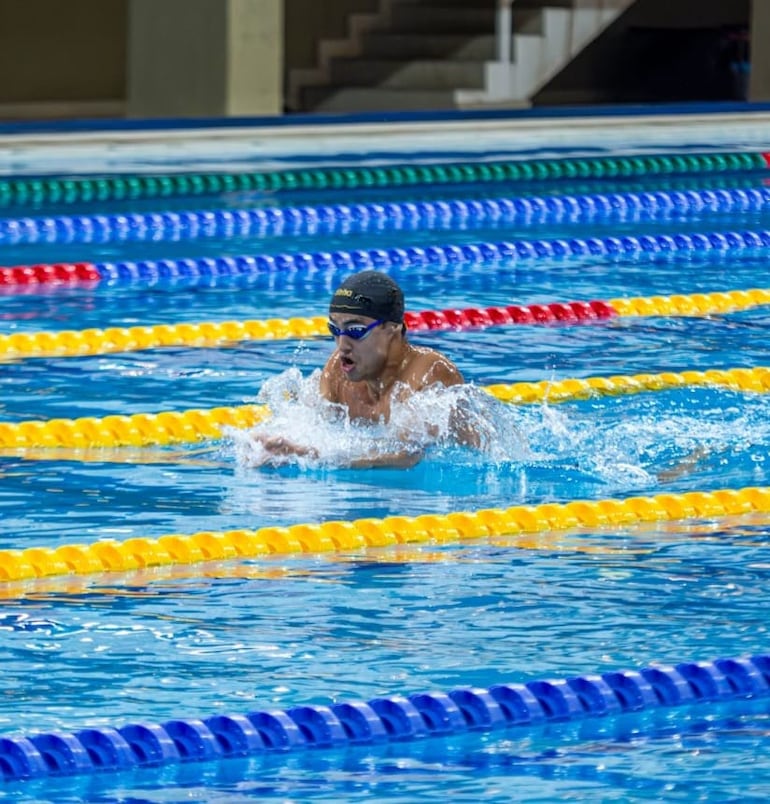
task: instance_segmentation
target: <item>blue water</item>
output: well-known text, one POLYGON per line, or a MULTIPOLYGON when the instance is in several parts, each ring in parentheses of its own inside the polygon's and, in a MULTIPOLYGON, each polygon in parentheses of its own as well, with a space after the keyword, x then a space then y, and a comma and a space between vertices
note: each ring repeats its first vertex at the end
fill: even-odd
MULTIPOLYGON (((0 646, 5 695, 0 696, 0 735, 10 735, 249 711, 573 675, 767 652, 768 517, 755 516, 697 523, 662 523, 436 546, 420 545, 315 556, 287 556, 1 585, 0 646)), ((556 404, 491 407, 500 440, 492 454, 436 445, 413 470, 354 470, 325 465, 255 469, 241 464, 231 440, 181 446, 104 450, 6 450, 0 453, 0 550, 323 521, 429 513, 671 492, 769 485, 770 397, 716 388, 685 388, 556 404), (523 452, 512 436, 513 425, 530 443, 523 452), (697 449, 701 457, 678 470, 697 449)), ((664 710, 644 717, 363 748, 173 767, 0 786, 0 797, 15 801, 354 800, 498 801, 763 800, 770 780, 767 708, 760 700, 747 709, 664 710)), ((333 348, 329 338, 89 356, 11 360, 0 365, 0 420, 12 421, 243 405, 292 367, 308 380, 333 348)), ((768 365, 769 310, 761 308, 700 318, 630 318, 572 326, 521 326, 412 334, 412 341, 444 350, 474 385, 768 365)), ((766 260, 759 254, 670 261, 589 259, 488 266, 403 269, 395 273, 411 310, 693 293, 769 286, 766 260)), ((0 298, 0 333, 323 314, 342 271, 175 283, 125 284, 7 293, 0 298)), ((8 248, 2 264, 301 251, 558 235, 566 229, 537 228, 504 231, 375 233, 353 237, 223 241, 43 245, 8 248)), ((761 215, 655 222, 659 232, 770 228, 761 215)), ((569 230, 581 237, 643 231, 634 223, 595 224, 569 230)), ((555 183, 526 187, 526 194, 574 193, 574 186, 555 183)), ((426 197, 436 189, 414 188, 382 194, 393 201, 426 197)), ((458 187, 456 197, 477 197, 490 189, 458 187)), ((297 203, 334 202, 297 195, 297 203)), ((206 208, 233 200, 208 198, 206 208)))

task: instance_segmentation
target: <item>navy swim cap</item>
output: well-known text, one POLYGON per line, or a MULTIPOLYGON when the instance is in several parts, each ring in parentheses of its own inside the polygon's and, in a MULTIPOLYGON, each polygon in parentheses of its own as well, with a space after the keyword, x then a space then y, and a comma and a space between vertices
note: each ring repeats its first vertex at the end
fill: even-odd
POLYGON ((402 289, 387 275, 380 272, 368 270, 353 275, 347 278, 334 293, 329 308, 329 313, 346 313, 359 315, 385 321, 403 323, 404 311, 404 299, 402 289))

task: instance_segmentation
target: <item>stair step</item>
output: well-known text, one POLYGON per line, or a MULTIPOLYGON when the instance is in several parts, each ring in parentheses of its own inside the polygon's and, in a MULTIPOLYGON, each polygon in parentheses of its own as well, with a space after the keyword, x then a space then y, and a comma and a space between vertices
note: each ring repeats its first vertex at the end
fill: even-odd
POLYGON ((304 107, 314 112, 339 112, 337 113, 416 110, 439 110, 456 108, 453 90, 402 90, 371 88, 347 87, 330 90, 326 88, 317 87, 303 89, 304 107))
MULTIPOLYGON (((395 5, 407 5, 437 8, 467 8, 471 6, 475 8, 497 8, 500 0, 390 0, 395 5)), ((608 0, 512 0, 512 8, 540 9, 546 7, 574 8, 577 3, 582 6, 595 6, 600 7, 605 6, 608 0)))
POLYGON ((381 7, 389 12, 356 27, 354 47, 343 47, 344 43, 330 42, 324 53, 318 75, 297 79, 294 106, 308 110, 335 112, 468 108, 495 105, 502 107, 528 104, 528 99, 579 50, 635 0, 514 0, 511 10, 511 64, 498 63, 495 27, 500 0, 391 0, 381 7))
MULTIPOLYGON (((496 8, 499 0, 390 0, 395 5, 410 5, 415 6, 419 5, 428 7, 439 8, 450 8, 454 10, 458 7, 467 8, 470 6, 477 8, 496 8)), ((515 3, 521 0, 514 0, 515 3)))
POLYGON ((464 33, 470 35, 477 33, 488 33, 494 31, 496 13, 494 8, 481 8, 428 6, 408 4, 398 4, 392 8, 390 30, 395 31, 436 33, 464 33))
POLYGON ((362 36, 362 52, 371 59, 393 60, 419 58, 427 59, 436 58, 450 58, 462 61, 468 60, 487 61, 495 58, 496 44, 494 35, 490 33, 482 35, 470 36, 463 34, 442 34, 444 35, 376 32, 362 36))
MULTIPOLYGON (((418 32, 428 36, 457 35, 472 36, 479 33, 494 34, 495 28, 496 6, 468 8, 466 4, 462 9, 444 7, 446 0, 440 0, 440 5, 414 5, 408 4, 393 8, 389 31, 407 34, 418 32)), ((548 8, 539 7, 517 7, 518 0, 511 9, 512 32, 543 34, 543 14, 548 8)))
POLYGON ((449 90, 453 88, 479 88, 483 86, 484 78, 484 61, 472 61, 414 60, 403 62, 388 60, 341 59, 332 61, 331 70, 331 84, 339 86, 374 86, 379 88, 408 89, 449 90))
MULTIPOLYGON (((455 13, 458 8, 467 10, 472 9, 497 9, 500 0, 391 0, 393 7, 400 6, 418 6, 435 10, 442 9, 455 13)), ((547 7, 574 8, 577 3, 582 6, 602 7, 607 4, 607 0, 569 0, 512 0, 511 9, 538 10, 547 7)))
MULTIPOLYGON (((548 7, 574 9, 576 5, 576 0, 547 0, 547 3, 542 0, 513 0, 513 5, 522 8, 532 8, 543 9, 548 7)), ((606 0, 579 0, 578 5, 585 7, 604 7, 606 4, 606 0)))

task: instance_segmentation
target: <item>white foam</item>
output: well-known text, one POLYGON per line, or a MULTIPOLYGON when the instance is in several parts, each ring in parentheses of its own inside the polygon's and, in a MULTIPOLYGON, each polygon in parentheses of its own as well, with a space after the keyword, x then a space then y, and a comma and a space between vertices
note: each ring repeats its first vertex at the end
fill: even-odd
POLYGON ((480 437, 479 453, 488 461, 512 461, 531 457, 518 424, 520 417, 517 409, 500 402, 472 384, 447 388, 435 386, 392 405, 390 420, 375 423, 350 420, 346 407, 323 400, 318 393, 319 370, 305 378, 297 368, 291 368, 265 382, 256 400, 270 409, 271 415, 252 429, 245 431, 228 428, 225 434, 233 445, 237 463, 242 466, 277 466, 291 464, 302 466, 349 466, 356 461, 400 452, 406 447, 418 453, 430 448, 457 447, 455 424, 459 418, 480 437), (289 440, 296 448, 292 454, 275 454, 264 447, 262 440, 271 438, 289 440))
POLYGON ((764 472, 764 460, 751 457, 770 437, 766 423, 766 401, 756 400, 757 413, 701 408, 696 415, 689 409, 671 410, 654 397, 623 407, 622 415, 609 402, 606 410, 581 411, 565 405, 507 405, 473 384, 444 388, 438 385, 393 405, 389 423, 352 422, 344 407, 321 400, 318 391, 319 371, 305 377, 294 367, 267 381, 256 400, 270 408, 272 415, 249 431, 228 430, 229 444, 239 468, 294 466, 297 471, 347 468, 360 461, 401 452, 405 445, 423 454, 423 464, 451 466, 459 472, 467 469, 476 478, 482 473, 490 487, 495 484, 486 470, 502 472, 507 477, 517 468, 529 473, 543 469, 575 477, 575 482, 597 484, 612 493, 649 488, 673 482, 693 464, 721 463, 726 452, 744 455, 745 472, 750 470, 752 460, 764 472), (479 436, 479 448, 465 448, 457 444, 453 422, 460 415, 479 436), (262 446, 260 438, 288 438, 303 454, 273 454, 262 446))

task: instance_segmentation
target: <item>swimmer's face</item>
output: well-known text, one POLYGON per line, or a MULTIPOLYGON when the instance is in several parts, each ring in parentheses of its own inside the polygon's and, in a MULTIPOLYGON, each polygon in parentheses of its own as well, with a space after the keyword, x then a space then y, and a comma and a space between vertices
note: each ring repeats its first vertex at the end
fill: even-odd
POLYGON ((350 381, 372 380, 377 378, 385 368, 389 352, 394 341, 401 338, 401 325, 394 322, 383 322, 364 316, 339 313, 330 314, 330 320, 335 332, 335 341, 341 370, 350 381))

